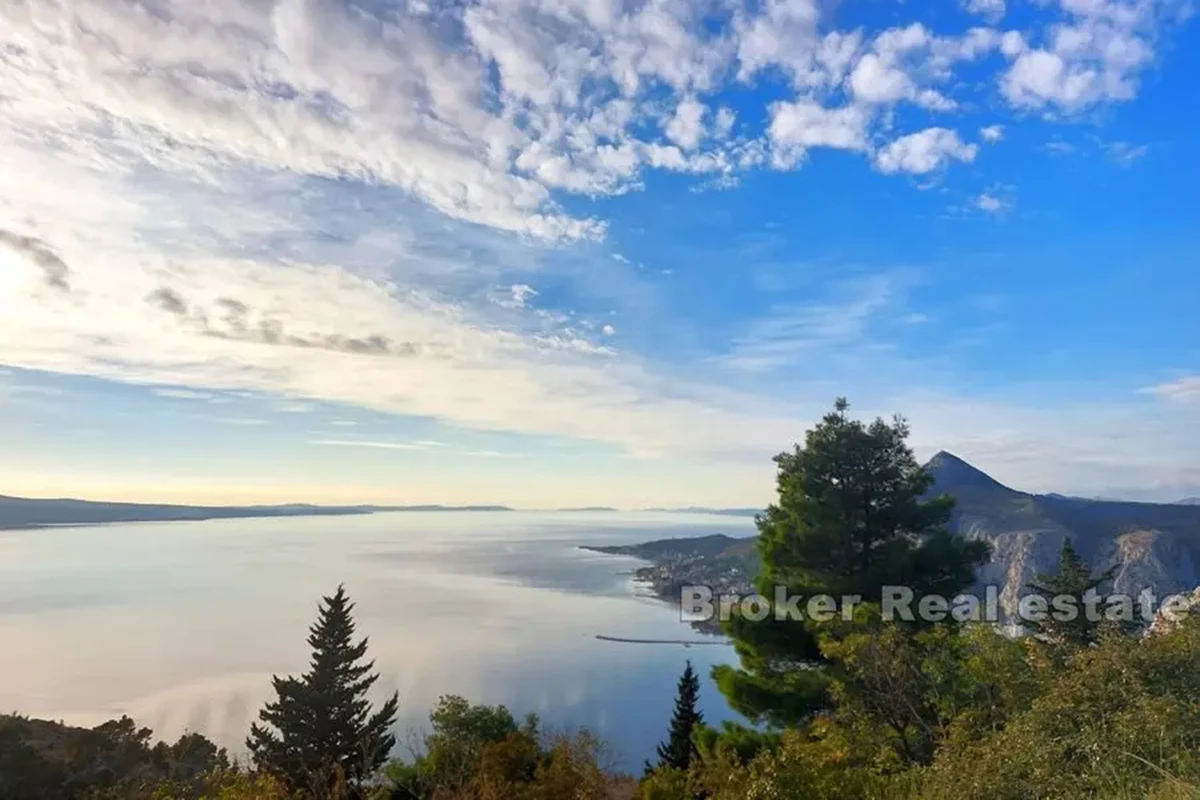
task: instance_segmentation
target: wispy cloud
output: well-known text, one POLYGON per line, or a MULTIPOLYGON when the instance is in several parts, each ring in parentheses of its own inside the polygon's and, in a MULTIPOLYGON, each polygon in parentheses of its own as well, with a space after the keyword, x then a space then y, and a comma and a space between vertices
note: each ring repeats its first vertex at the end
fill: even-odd
POLYGON ((414 442, 331 439, 308 440, 308 445, 343 447, 354 447, 401 450, 421 450, 428 449, 424 445, 414 442))
POLYGON ((774 308, 770 314, 755 322, 747 332, 735 338, 729 351, 718 359, 718 363, 735 369, 751 371, 766 371, 795 364, 804 357, 827 348, 852 342, 864 334, 875 317, 898 298, 902 284, 898 277, 881 275, 854 281, 842 286, 837 296, 821 303, 790 304, 774 308))
POLYGON ((1185 376, 1175 380, 1145 388, 1142 391, 1166 400, 1189 404, 1200 404, 1200 376, 1185 376))
POLYGON ((1149 145, 1136 145, 1123 141, 1104 143, 1105 151, 1114 162, 1122 166, 1128 167, 1145 156, 1149 151, 1149 145))
POLYGON ((173 399, 197 401, 212 401, 217 396, 210 393, 197 391, 189 389, 171 388, 155 388, 152 393, 159 397, 173 399))
POLYGON ((316 410, 316 406, 310 403, 292 401, 280 403, 274 406, 275 410, 281 413, 292 414, 305 414, 312 413, 316 410))

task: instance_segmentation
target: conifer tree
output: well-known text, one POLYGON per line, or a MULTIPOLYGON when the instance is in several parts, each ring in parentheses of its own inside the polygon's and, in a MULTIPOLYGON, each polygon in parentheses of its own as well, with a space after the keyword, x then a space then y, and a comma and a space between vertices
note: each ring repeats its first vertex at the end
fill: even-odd
POLYGON ((696 728, 703 723, 703 714, 698 710, 699 690, 699 679, 689 660, 679 680, 673 715, 671 721, 667 740, 658 746, 657 751, 660 765, 687 770, 696 754, 696 746, 693 740, 693 734, 696 728))
POLYGON ((779 619, 773 610, 777 589, 806 600, 818 595, 859 597, 861 603, 881 603, 883 586, 903 586, 913 590, 914 606, 924 594, 951 598, 974 583, 974 568, 987 560, 988 545, 953 535, 944 528, 953 510, 952 497, 926 497, 934 479, 916 460, 906 441, 910 428, 899 416, 889 424, 878 418, 868 425, 847 416, 848 402, 840 397, 832 410, 806 435, 804 445, 776 456, 778 500, 756 519, 762 567, 757 589, 773 606, 764 619, 756 622, 736 615, 725 625, 740 658, 741 668, 725 665, 716 668, 713 676, 735 710, 754 720, 784 726, 800 723, 829 704, 829 679, 813 620, 779 619))
POLYGON ((354 643, 353 605, 340 584, 334 595, 323 597, 316 623, 310 629, 308 643, 313 650, 309 670, 298 678, 273 676, 272 681, 277 697, 260 711, 259 718, 267 726, 252 725, 247 744, 257 767, 287 782, 294 789, 325 793, 334 785, 346 786, 351 793, 384 763, 396 740, 391 731, 396 719, 399 697, 395 694, 373 713, 366 695, 379 676, 371 673, 374 662, 365 660, 367 638, 354 643))
POLYGON ((1097 575, 1093 575, 1090 568, 1077 552, 1069 538, 1064 538, 1056 571, 1052 573, 1040 573, 1026 588, 1045 599, 1048 612, 1043 619, 1022 620, 1022 625, 1028 629, 1038 641, 1057 647, 1076 648, 1086 647, 1098 642, 1102 619, 1090 618, 1084 605, 1087 596, 1112 579, 1116 569, 1116 565, 1097 575))

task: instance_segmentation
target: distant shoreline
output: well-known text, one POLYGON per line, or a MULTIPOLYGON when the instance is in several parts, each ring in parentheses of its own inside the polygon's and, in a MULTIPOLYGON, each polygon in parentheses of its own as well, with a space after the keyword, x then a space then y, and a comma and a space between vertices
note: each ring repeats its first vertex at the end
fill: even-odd
POLYGON ((189 522, 228 519, 373 515, 379 513, 426 512, 469 512, 580 513, 700 513, 728 516, 742 516, 747 510, 742 509, 665 508, 624 510, 608 507, 592 507, 553 509, 519 509, 502 505, 470 505, 456 506, 435 504, 328 506, 293 504, 265 506, 196 506, 166 504, 148 504, 65 499, 20 498, 0 495, 0 530, 27 530, 60 527, 85 527, 121 523, 152 522, 189 522))

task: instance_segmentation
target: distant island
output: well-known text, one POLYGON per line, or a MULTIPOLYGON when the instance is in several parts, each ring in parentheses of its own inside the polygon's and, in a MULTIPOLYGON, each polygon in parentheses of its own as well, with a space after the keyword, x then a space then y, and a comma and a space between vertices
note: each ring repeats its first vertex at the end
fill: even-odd
POLYGON ((234 506, 198 506, 163 504, 146 504, 63 499, 22 498, 0 495, 0 529, 20 529, 59 526, 76 526, 128 522, 196 521, 218 519, 279 517, 363 515, 381 512, 419 511, 512 511, 510 507, 497 505, 459 506, 433 505, 412 505, 382 506, 378 505, 326 506, 298 504, 234 506))
POLYGON ((555 511, 564 512, 617 512, 621 510, 614 507, 604 506, 583 506, 581 507, 569 507, 554 509, 555 511))
MULTIPOLYGON (((0 530, 6 530, 58 526, 82 526, 111 523, 140 522, 193 521, 243 518, 362 515, 390 512, 510 512, 519 510, 505 505, 446 505, 440 504, 327 506, 302 503, 273 505, 211 506, 172 504, 149 504, 84 500, 68 498, 30 498, 0 495, 0 530)), ((759 509, 739 508, 708 508, 691 506, 679 508, 648 508, 632 512, 695 513, 729 516, 754 516, 759 509)), ((617 513, 623 510, 605 505, 552 509, 558 512, 617 513)))

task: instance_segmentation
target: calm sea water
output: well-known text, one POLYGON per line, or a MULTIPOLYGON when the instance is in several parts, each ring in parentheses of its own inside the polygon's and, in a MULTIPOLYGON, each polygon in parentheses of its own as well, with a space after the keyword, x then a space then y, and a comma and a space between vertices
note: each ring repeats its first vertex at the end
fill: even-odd
POLYGON ((125 712, 166 739, 194 729, 236 750, 269 691, 270 675, 301 672, 307 664, 305 638, 320 598, 343 582, 355 603, 359 632, 370 637, 370 652, 380 672, 379 693, 398 690, 401 698, 400 738, 422 727, 437 696, 455 692, 477 702, 505 704, 518 715, 534 710, 552 727, 588 726, 606 738, 626 769, 638 766, 665 733, 678 676, 689 657, 704 677, 702 708, 711 722, 733 717, 707 677, 711 665, 735 658, 730 648, 621 644, 596 641, 595 634, 636 638, 692 638, 669 605, 637 594, 628 574, 639 562, 582 551, 580 544, 613 544, 722 532, 735 536, 753 533, 750 520, 694 514, 514 512, 401 512, 357 517, 325 517, 140 524, 0 532, 0 710, 91 725, 125 712))

